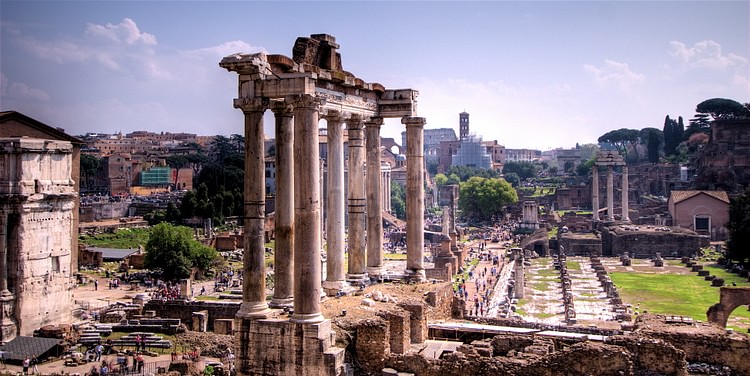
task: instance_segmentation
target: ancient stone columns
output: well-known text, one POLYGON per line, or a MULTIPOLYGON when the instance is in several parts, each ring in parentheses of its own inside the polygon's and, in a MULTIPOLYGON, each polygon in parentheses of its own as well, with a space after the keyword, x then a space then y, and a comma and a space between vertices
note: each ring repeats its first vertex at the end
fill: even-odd
POLYGON ((244 224, 243 291, 243 301, 237 314, 241 318, 258 318, 267 317, 270 311, 266 302, 264 229, 265 213, 265 164, 263 143, 264 139, 263 114, 269 104, 266 99, 244 99, 238 106, 244 112, 245 122, 245 174, 244 197, 244 224))
POLYGON ((348 269, 347 280, 353 282, 362 281, 366 277, 365 262, 365 240, 366 210, 364 179, 364 161, 365 155, 362 119, 357 115, 353 115, 347 122, 349 159, 348 164, 348 228, 349 250, 348 269))
POLYGON ((273 308, 291 307, 293 303, 293 277, 294 255, 294 153, 294 142, 293 111, 292 106, 282 101, 275 103, 272 109, 275 115, 276 175, 276 189, 275 216, 274 220, 276 237, 275 241, 274 264, 274 293, 270 305, 273 308))
POLYGON ((607 168, 607 188, 606 186, 607 194, 607 221, 614 221, 614 199, 613 176, 613 168, 610 164, 607 168))
POLYGON ((366 181, 367 191, 366 195, 367 221, 367 272, 371 278, 377 278, 382 274, 383 264, 383 247, 382 208, 380 134, 380 129, 383 123, 383 118, 374 117, 365 122, 366 132, 366 149, 367 163, 366 181))
POLYGON ((622 211, 621 220, 626 222, 630 222, 629 215, 629 207, 628 203, 629 199, 628 194, 629 185, 628 178, 628 170, 627 165, 622 165, 622 176, 621 203, 622 211))
POLYGON ((423 263, 424 249, 424 170, 423 157, 424 129, 425 119, 420 117, 403 117, 401 123, 406 125, 407 147, 407 176, 406 207, 407 266, 405 272, 406 278, 415 281, 422 281, 426 279, 423 263))
POLYGON ((318 120, 319 100, 310 95, 294 95, 287 99, 292 102, 294 109, 294 138, 295 142, 294 165, 295 216, 294 227, 295 234, 294 249, 294 312, 290 320, 297 323, 316 323, 324 320, 320 310, 321 282, 321 266, 320 259, 321 229, 319 177, 319 145, 318 120))
POLYGON ((327 122, 327 141, 328 147, 327 170, 327 211, 326 222, 327 262, 326 279, 322 286, 328 295, 334 295, 347 287, 344 264, 345 232, 344 165, 343 134, 342 125, 343 121, 342 114, 336 111, 329 111, 325 118, 327 122))
POLYGON ((623 158, 615 151, 606 151, 598 154, 593 167, 592 174, 592 209, 594 221, 599 221, 599 181, 598 168, 601 166, 606 166, 607 170, 606 188, 607 202, 607 212, 606 221, 615 221, 614 212, 614 167, 618 166, 622 166, 622 186, 621 207, 622 211, 621 220, 625 222, 629 222, 628 205, 628 171, 627 166, 623 158))
POLYGON ((600 220, 599 213, 599 184, 598 165, 594 164, 592 167, 592 208, 593 219, 596 223, 600 220))

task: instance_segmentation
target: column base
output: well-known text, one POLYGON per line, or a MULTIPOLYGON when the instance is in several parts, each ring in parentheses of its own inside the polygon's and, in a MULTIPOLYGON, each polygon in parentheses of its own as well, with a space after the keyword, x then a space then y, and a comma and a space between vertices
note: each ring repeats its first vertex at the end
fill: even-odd
POLYGON ((351 367, 345 363, 345 349, 335 347, 335 333, 332 329, 330 320, 325 320, 319 323, 311 324, 299 324, 286 319, 266 319, 262 320, 241 320, 237 331, 236 360, 238 375, 289 375, 312 376, 339 376, 349 374, 345 371, 351 367))
POLYGON ((424 282, 427 280, 426 275, 424 269, 414 270, 410 270, 408 269, 404 271, 404 278, 409 282, 424 282))
POLYGON ((261 302, 242 302, 241 306, 236 315, 236 317, 240 318, 249 319, 255 319, 268 318, 272 312, 269 308, 267 303, 265 301, 261 302))
POLYGON ((17 329, 18 329, 15 318, 13 314, 15 306, 15 296, 7 290, 3 290, 0 294, 0 343, 6 343, 15 338, 17 333, 17 329))
POLYGON ((325 292, 327 296, 336 296, 343 293, 343 294, 347 295, 353 290, 350 284, 347 281, 342 280, 338 281, 323 281, 322 288, 325 292))
POLYGON ((319 313, 305 314, 300 314, 294 313, 288 320, 293 323, 304 324, 314 324, 323 322, 325 319, 322 314, 318 312, 319 313))
POLYGON ((293 297, 288 297, 290 298, 273 298, 269 303, 269 307, 275 309, 281 309, 294 306, 293 305, 293 297))
POLYGON ((385 273, 385 267, 381 265, 382 266, 372 266, 374 267, 368 266, 366 269, 368 275, 370 279, 379 280, 380 280, 385 273))
POLYGON ((363 274, 347 274, 346 279, 347 282, 358 285, 359 283, 364 281, 368 278, 367 274, 361 273, 363 274))

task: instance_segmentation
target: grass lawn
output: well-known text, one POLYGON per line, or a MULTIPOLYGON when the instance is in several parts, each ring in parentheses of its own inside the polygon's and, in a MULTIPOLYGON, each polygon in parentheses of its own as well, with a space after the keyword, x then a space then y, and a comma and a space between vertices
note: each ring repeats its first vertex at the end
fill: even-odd
MULTIPOLYGON (((641 312, 646 311, 651 313, 672 314, 688 316, 696 320, 707 321, 706 312, 711 305, 719 302, 719 288, 709 286, 710 282, 693 274, 686 275, 670 274, 658 274, 613 272, 609 275, 617 287, 623 301, 635 306, 639 304, 641 312)), ((735 309, 730 317, 729 327, 745 334, 750 324, 750 313, 744 305, 735 309), (738 327, 732 323, 737 323, 738 327)))
POLYGON ((127 249, 131 248, 133 249, 138 248, 139 245, 145 246, 148 241, 150 229, 146 228, 133 228, 131 229, 122 229, 118 230, 112 234, 99 234, 91 236, 89 235, 80 235, 79 239, 82 244, 94 247, 108 248, 127 249))

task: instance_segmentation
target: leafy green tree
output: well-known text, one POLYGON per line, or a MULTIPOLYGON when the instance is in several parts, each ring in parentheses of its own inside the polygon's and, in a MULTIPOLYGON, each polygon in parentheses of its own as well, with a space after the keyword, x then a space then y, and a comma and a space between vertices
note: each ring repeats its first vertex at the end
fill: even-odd
MULTIPOLYGON (((477 176, 487 178, 499 177, 499 172, 495 170, 466 166, 451 166, 450 170, 450 174, 453 175, 453 174, 457 175, 460 181, 467 181, 470 177, 477 176)), ((456 184, 454 183, 448 183, 451 184, 456 184)))
POLYGON ((435 184, 439 187, 443 186, 447 184, 448 178, 447 176, 441 173, 437 173, 439 174, 435 175, 434 180, 435 184))
POLYGON ((685 130, 682 117, 680 116, 677 121, 670 119, 669 115, 666 115, 665 121, 663 129, 664 147, 664 154, 667 156, 675 155, 677 147, 683 140, 683 134, 685 130))
POLYGON ((438 174, 438 170, 439 164, 437 160, 430 160, 426 162, 426 168, 428 173, 432 176, 434 176, 438 174))
POLYGON ((750 190, 746 190, 744 194, 730 201, 729 216, 729 221, 727 225, 729 232, 729 239, 727 242, 727 258, 741 264, 746 268, 750 268, 750 190))
POLYGON ((516 173, 521 181, 532 178, 536 176, 536 169, 533 163, 525 161, 518 162, 512 161, 506 163, 503 167, 503 174, 516 173))
POLYGON ((630 145, 634 151, 635 155, 635 160, 638 160, 638 155, 636 147, 639 139, 639 130, 622 128, 621 129, 610 131, 599 137, 598 142, 601 143, 607 143, 612 144, 623 157, 623 158, 627 159, 628 153, 628 145, 630 145))
POLYGON ((647 154, 649 162, 654 163, 658 163, 660 155, 660 151, 663 143, 664 143, 664 134, 661 130, 654 128, 647 127, 649 128, 644 128, 640 131, 639 138, 641 143, 646 145, 647 149, 647 154))
POLYGON ((172 225, 162 222, 152 227, 148 242, 145 248, 146 252, 144 263, 147 269, 161 270, 165 279, 173 281, 190 277, 191 269, 195 267, 206 270, 212 261, 218 257, 218 253, 213 249, 203 245, 192 237, 192 230, 186 227, 172 225))
POLYGON ((397 218, 405 220, 406 216, 405 214, 406 210, 405 201, 405 192, 404 188, 400 184, 395 181, 391 181, 391 211, 397 218))
POLYGON ((193 175, 194 183, 200 172, 203 166, 210 161, 209 157, 202 153, 195 154, 190 154, 187 156, 188 162, 193 171, 193 175))
POLYGON ((453 173, 448 176, 448 179, 446 183, 449 185, 455 185, 460 183, 461 181, 460 177, 455 173, 453 173))
POLYGON ((175 188, 179 189, 178 184, 179 171, 183 168, 188 167, 190 163, 186 156, 180 155, 171 155, 166 158, 166 162, 169 167, 175 169, 175 177, 174 184, 175 188))
POLYGON ((94 179, 97 175, 101 164, 101 159, 93 155, 82 153, 80 156, 80 166, 81 186, 89 189, 93 189, 94 179))
POLYGON ((588 176, 591 171, 593 167, 595 162, 595 158, 593 158, 588 160, 583 163, 580 163, 576 168, 576 172, 578 176, 580 176, 584 177, 588 176))
POLYGON ((600 148, 597 144, 591 143, 587 143, 589 144, 580 145, 581 155, 582 162, 593 158, 597 155, 598 151, 599 153, 600 148))
POLYGON ((472 220, 484 221, 488 221, 502 213, 504 207, 518 201, 517 191, 504 179, 496 178, 484 178, 475 176, 460 185, 460 191, 458 204, 463 212, 464 216, 472 220))
POLYGON ((713 120, 731 118, 743 118, 750 117, 750 110, 744 105, 734 100, 721 98, 714 98, 703 101, 696 106, 696 113, 701 114, 707 114, 711 116, 713 120))
POLYGON ((511 186, 515 188, 516 187, 520 186, 521 181, 517 173, 513 172, 504 175, 504 179, 511 184, 511 186))

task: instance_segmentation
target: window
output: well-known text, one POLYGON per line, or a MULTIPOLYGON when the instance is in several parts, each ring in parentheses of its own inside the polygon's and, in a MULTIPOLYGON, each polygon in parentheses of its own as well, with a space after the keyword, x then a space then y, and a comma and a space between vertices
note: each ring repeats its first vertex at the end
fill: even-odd
POLYGON ((54 256, 52 257, 51 258, 51 271, 54 272, 60 272, 60 257, 58 256, 54 256))
POLYGON ((709 231, 710 229, 710 217, 708 216, 696 216, 694 219, 694 223, 695 231, 709 231))

